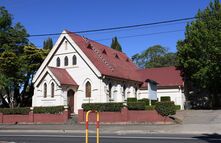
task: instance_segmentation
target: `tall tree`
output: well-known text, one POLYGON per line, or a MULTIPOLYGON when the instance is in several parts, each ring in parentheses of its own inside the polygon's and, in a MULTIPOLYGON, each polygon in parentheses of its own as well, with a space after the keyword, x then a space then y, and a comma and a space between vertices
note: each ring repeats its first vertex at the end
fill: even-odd
POLYGON ((36 71, 40 65, 48 51, 43 49, 38 49, 27 40, 28 35, 24 27, 20 23, 12 24, 12 17, 4 7, 0 7, 0 81, 0 97, 4 104, 4 107, 10 107, 12 108, 18 106, 27 106, 26 102, 24 102, 27 98, 29 101, 33 91, 33 86, 31 82, 33 75, 36 71))
POLYGON ((190 23, 186 26, 185 39, 178 41, 177 45, 178 55, 177 53, 180 68, 181 68, 184 78, 187 84, 186 88, 188 92, 187 93, 189 96, 189 93, 194 93, 196 96, 201 97, 205 94, 209 96, 204 98, 210 98, 209 103, 210 107, 214 107, 221 106, 221 87, 220 89, 221 81, 221 5, 219 1, 215 0, 214 2, 210 2, 209 6, 205 10, 201 11, 199 10, 196 16, 196 20, 190 23))
POLYGON ((21 97, 22 102, 20 102, 20 106, 24 106, 31 105, 31 101, 34 90, 33 84, 32 81, 34 75, 47 55, 49 50, 39 49, 32 45, 29 45, 24 47, 24 52, 22 56, 20 58, 22 62, 21 70, 24 76, 22 83, 22 88, 20 95, 20 99, 21 97))
POLYGON ((117 37, 115 37, 112 39, 111 48, 119 51, 122 52, 122 48, 119 42, 118 41, 117 37))
POLYGON ((43 42, 43 49, 47 50, 51 50, 53 46, 53 43, 52 38, 49 37, 48 39, 43 42))
POLYGON ((176 54, 174 53, 168 53, 168 50, 164 47, 160 45, 156 45, 149 47, 149 48, 142 52, 134 55, 132 57, 133 62, 139 66, 137 67, 144 68, 160 67, 169 66, 174 66, 176 63, 176 54))
MULTIPOLYGON (((8 99, 12 99, 14 104, 14 100, 17 100, 19 96, 19 91, 20 87, 19 86, 23 76, 21 71, 20 70, 21 63, 19 57, 23 54, 24 48, 25 45, 29 43, 27 37, 28 35, 25 29, 20 23, 16 23, 15 25, 12 25, 12 17, 4 7, 0 7, 0 52, 0 71, 6 78, 11 80, 13 88, 7 88, 7 91, 8 99), (8 97, 11 96, 10 98, 8 97)), ((13 104, 12 107, 14 106, 13 104)))

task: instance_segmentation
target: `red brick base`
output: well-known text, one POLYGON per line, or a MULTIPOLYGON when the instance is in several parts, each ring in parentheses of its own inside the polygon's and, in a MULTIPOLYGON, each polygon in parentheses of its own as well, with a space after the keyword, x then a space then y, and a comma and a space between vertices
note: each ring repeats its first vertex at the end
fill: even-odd
POLYGON ((27 115, 5 115, 1 113, 0 114, 0 123, 12 124, 19 123, 63 123, 67 122, 68 118, 68 111, 64 111, 63 113, 57 114, 33 114, 33 112, 29 112, 29 114, 27 115))
MULTIPOLYGON (((122 112, 100 112, 100 122, 105 123, 130 123, 128 122, 137 123, 145 123, 145 122, 149 123, 166 122, 172 122, 172 119, 168 118, 169 117, 164 117, 159 114, 154 110, 147 111, 139 110, 141 111, 129 110, 126 108, 124 108, 120 111, 122 112)), ((86 118, 86 112, 82 110, 79 110, 78 113, 78 123, 82 123, 85 122, 86 118)), ((96 120, 96 114, 94 113, 90 113, 89 118, 89 122, 95 122, 96 120)))

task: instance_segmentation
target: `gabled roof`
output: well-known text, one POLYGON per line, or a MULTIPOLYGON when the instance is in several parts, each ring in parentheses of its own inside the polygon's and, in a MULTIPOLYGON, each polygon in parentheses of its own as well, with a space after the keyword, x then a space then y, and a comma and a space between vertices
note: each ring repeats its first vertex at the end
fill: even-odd
MULTIPOLYGON (((177 67, 162 67, 160 68, 153 68, 143 69, 139 69, 138 72, 142 78, 143 79, 151 79, 157 82, 159 84, 156 86, 160 87, 164 87, 177 86, 183 86, 183 81, 181 75, 180 76, 180 71, 175 68, 177 67)), ((144 86, 146 85, 141 85, 144 86)))
POLYGON ((101 73, 102 75, 117 78, 135 81, 141 82, 140 77, 137 71, 138 69, 134 63, 127 57, 125 53, 121 52, 118 51, 101 44, 89 39, 80 36, 72 32, 66 31, 68 34, 72 39, 84 53, 95 66, 101 73))
POLYGON ((69 85, 78 86, 77 83, 76 83, 65 69, 52 67, 48 67, 49 69, 60 83, 62 85, 69 85))

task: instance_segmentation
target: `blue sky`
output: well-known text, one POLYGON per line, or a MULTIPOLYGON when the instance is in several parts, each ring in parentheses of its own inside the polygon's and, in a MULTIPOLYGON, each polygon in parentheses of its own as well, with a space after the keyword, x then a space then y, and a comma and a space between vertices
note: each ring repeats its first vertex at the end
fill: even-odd
MULTIPOLYGON (((61 32, 65 29, 72 31, 77 31, 121 26, 139 24, 148 23, 181 18, 192 17, 196 14, 199 9, 204 9, 209 4, 210 0, 0 0, 0 6, 5 6, 8 11, 12 14, 15 22, 21 22, 27 30, 29 34, 34 35, 32 34, 54 33, 61 32)), ((176 42, 179 40, 184 38, 184 34, 186 22, 178 22, 176 23, 151 26, 147 27, 105 32, 82 34, 84 36, 97 41, 108 46, 110 45, 112 37, 118 36, 124 52, 129 56, 133 55, 144 50, 149 47, 154 45, 159 44, 169 49, 169 51, 176 52, 176 42), (146 35, 144 36, 134 36, 136 35, 146 35), (175 32, 167 32, 169 31, 177 31, 175 32), (124 38, 130 36, 130 38, 124 38)), ((38 47, 42 47, 44 41, 48 37, 33 37, 29 39, 38 47)), ((58 36, 51 36, 54 42, 57 40, 58 36)))

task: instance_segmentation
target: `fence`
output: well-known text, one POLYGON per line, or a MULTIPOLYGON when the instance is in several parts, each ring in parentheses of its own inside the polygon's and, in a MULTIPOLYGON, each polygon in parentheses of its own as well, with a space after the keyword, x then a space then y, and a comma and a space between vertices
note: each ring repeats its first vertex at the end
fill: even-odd
MULTIPOLYGON (((174 121, 168 117, 164 117, 159 114, 154 110, 129 110, 126 108, 121 108, 123 109, 119 112, 100 112, 100 122, 105 123, 120 123, 141 122, 156 123, 161 122, 165 122, 170 123, 174 121)), ((86 112, 82 110, 79 110, 78 113, 78 123, 84 123, 86 120, 86 112)), ((96 115, 95 113, 91 113, 91 114, 88 121, 96 123, 96 115)))
POLYGON ((34 114, 33 112, 29 112, 29 114, 25 115, 5 115, 1 113, 0 114, 0 123, 12 124, 19 123, 63 123, 67 122, 68 118, 68 110, 67 112, 66 110, 61 113, 57 114, 34 114))

